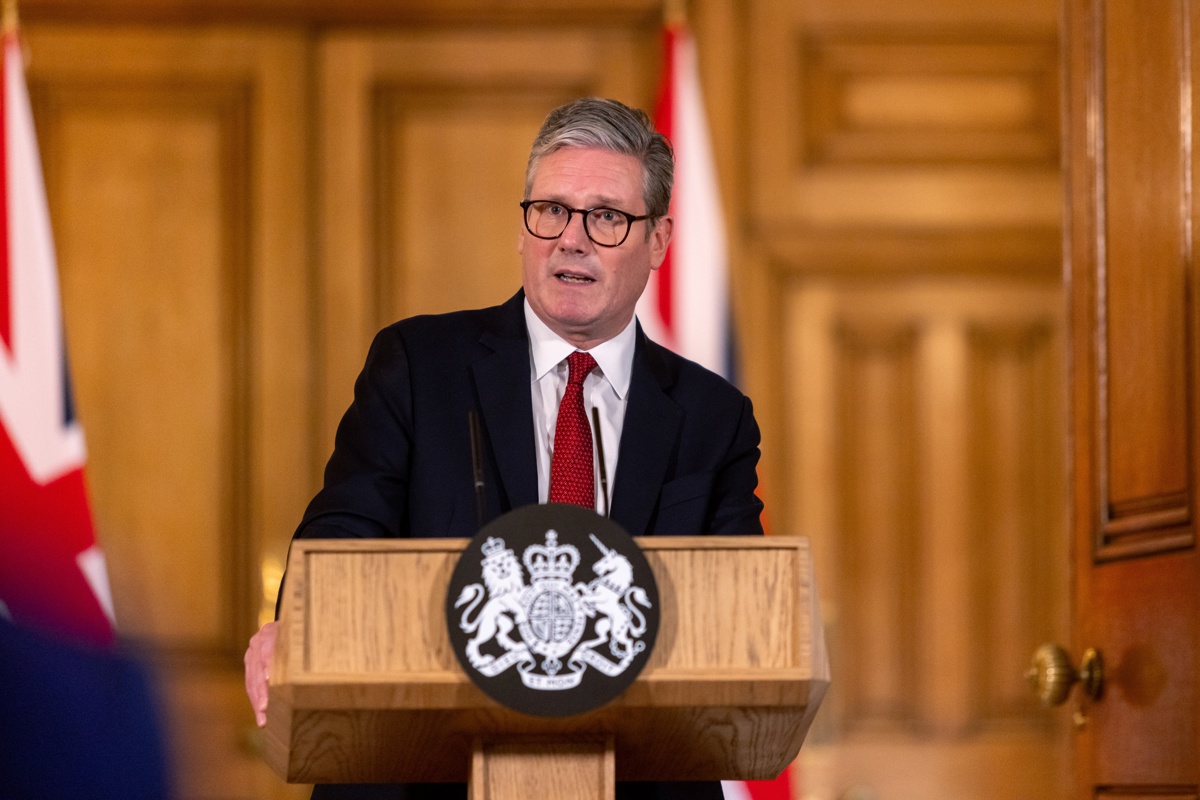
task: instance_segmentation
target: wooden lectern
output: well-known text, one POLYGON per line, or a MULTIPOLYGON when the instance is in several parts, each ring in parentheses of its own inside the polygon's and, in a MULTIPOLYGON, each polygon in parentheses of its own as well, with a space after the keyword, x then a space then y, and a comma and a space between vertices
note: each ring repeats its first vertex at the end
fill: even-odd
POLYGON ((776 537, 641 537, 637 539, 655 573, 662 608, 658 640, 649 662, 630 688, 602 709, 567 718, 535 718, 500 706, 469 681, 451 649, 444 614, 446 586, 466 539, 297 540, 292 547, 269 690, 266 759, 286 781, 307 783, 468 781, 473 800, 519 798, 613 798, 615 780, 769 779, 779 774, 796 756, 829 681, 807 539, 776 537))

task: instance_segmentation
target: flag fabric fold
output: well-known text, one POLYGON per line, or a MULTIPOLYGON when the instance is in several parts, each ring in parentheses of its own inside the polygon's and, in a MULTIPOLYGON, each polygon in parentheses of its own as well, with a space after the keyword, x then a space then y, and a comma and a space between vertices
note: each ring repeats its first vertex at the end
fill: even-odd
POLYGON ((84 477, 85 450, 82 430, 76 417, 67 365, 55 253, 19 38, 14 26, 5 26, 0 87, 0 184, 3 188, 0 227, 0 613, 20 623, 91 643, 108 644, 114 639, 112 606, 103 554, 97 545, 84 477))
POLYGON ((664 264, 653 273, 636 311, 649 337, 725 377, 731 377, 727 246, 716 170, 701 93, 694 41, 684 26, 668 26, 664 32, 664 79, 656 107, 655 126, 672 141, 676 160, 675 181, 670 211, 675 223, 672 241, 664 264))
MULTIPOLYGON (((734 375, 727 244, 716 169, 702 97, 694 39, 684 24, 670 24, 664 28, 663 78, 655 111, 655 127, 672 141, 676 160, 675 179, 670 212, 674 221, 674 233, 664 264, 653 273, 636 311, 640 322, 649 337, 732 381, 734 375)), ((791 800, 793 793, 792 766, 773 781, 723 781, 726 800, 791 800)))

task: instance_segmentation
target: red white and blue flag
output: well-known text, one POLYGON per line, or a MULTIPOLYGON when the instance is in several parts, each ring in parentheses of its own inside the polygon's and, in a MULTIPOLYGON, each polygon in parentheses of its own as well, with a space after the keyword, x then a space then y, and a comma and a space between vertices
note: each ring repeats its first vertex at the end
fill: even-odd
POLYGON ((21 47, 15 25, 6 25, 3 35, 3 63, 0 84, 0 186, 4 187, 0 217, 0 613, 14 621, 88 642, 107 644, 113 640, 112 605, 103 555, 97 544, 84 480, 85 446, 72 398, 62 323, 56 260, 40 162, 25 79, 21 47))
MULTIPOLYGON (((672 141, 676 160, 675 179, 670 212, 674 220, 674 236, 663 265, 653 273, 637 308, 638 319, 650 338, 732 380, 733 368, 727 245, 716 170, 702 98, 694 39, 683 24, 669 24, 664 30, 664 75, 656 111, 655 127, 672 141)), ((792 767, 772 781, 724 781, 723 786, 726 800, 792 800, 792 767)))
POLYGON ((718 183, 701 93, 694 41, 683 25, 671 25, 664 29, 664 78, 655 112, 655 127, 672 141, 676 160, 675 179, 670 212, 674 220, 674 236, 663 265, 652 273, 636 312, 648 337, 728 378, 731 374, 727 247, 718 183))

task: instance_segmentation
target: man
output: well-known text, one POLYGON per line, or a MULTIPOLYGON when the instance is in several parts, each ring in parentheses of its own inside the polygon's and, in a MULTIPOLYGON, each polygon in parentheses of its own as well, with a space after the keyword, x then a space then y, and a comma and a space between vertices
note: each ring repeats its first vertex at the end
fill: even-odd
MULTIPOLYGON (((668 213, 673 176, 672 148, 644 114, 615 101, 591 98, 572 102, 551 112, 535 140, 528 163, 518 249, 522 259, 522 289, 503 306, 402 320, 377 334, 356 384, 354 402, 340 423, 323 488, 311 502, 295 536, 304 538, 473 536, 479 527, 472 467, 471 414, 478 417, 485 474, 484 503, 487 520, 526 504, 567 499, 606 513, 632 535, 762 534, 756 495, 759 434, 749 400, 721 378, 647 340, 634 320, 635 305, 649 278, 665 257, 674 223, 668 213), (566 437, 558 423, 568 384, 581 381, 586 420, 599 408, 603 466, 595 459, 591 479, 564 489, 553 443, 566 437), (575 372, 568 362, 586 363, 575 372)), ((276 635, 271 622, 252 638, 246 657, 246 685, 260 726, 265 723, 267 675, 276 635)), ((317 787, 313 798, 465 797, 462 786, 431 785, 406 787, 317 787)), ((618 798, 721 798, 719 783, 618 784, 618 798)))

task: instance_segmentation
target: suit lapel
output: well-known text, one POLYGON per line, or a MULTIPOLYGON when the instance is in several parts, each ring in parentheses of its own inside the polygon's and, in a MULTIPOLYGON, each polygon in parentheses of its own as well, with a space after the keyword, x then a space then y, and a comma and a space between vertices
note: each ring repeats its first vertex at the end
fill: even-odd
POLYGON ((611 517, 633 535, 645 535, 672 460, 682 424, 682 410, 664 391, 670 386, 670 375, 642 332, 639 325, 629 394, 619 451, 611 517))
POLYGON ((523 293, 519 293, 501 308, 501 323, 481 336, 481 343, 494 352, 472 364, 471 369, 474 377, 483 424, 495 460, 501 497, 501 512, 537 501, 537 470, 535 456, 531 396, 528 378, 530 372, 528 342, 523 315, 523 293))
MULTIPOLYGON (((502 307, 498 324, 481 335, 480 342, 492 352, 471 365, 485 433, 496 465, 502 512, 538 501, 537 476, 529 370, 529 347, 524 318, 522 291, 502 307)), ((633 535, 645 535, 673 460, 682 424, 683 411, 667 393, 672 383, 670 373, 638 326, 630 390, 619 451, 610 517, 633 535)))

